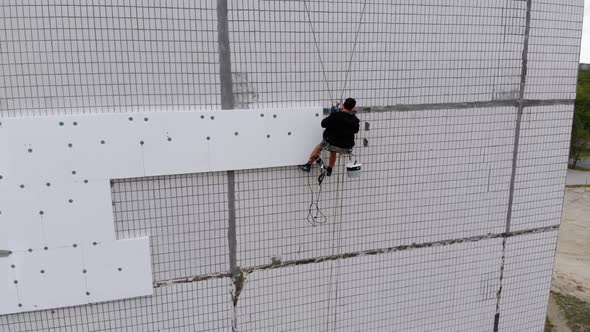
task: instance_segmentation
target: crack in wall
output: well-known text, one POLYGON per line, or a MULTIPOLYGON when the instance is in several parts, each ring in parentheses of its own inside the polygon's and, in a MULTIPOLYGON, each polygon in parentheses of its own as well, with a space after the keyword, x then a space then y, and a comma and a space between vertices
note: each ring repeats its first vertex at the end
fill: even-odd
POLYGON ((216 279, 228 278, 232 277, 232 273, 218 273, 216 274, 210 274, 193 276, 189 277, 185 277, 177 278, 154 282, 153 287, 155 288, 159 288, 167 286, 171 286, 177 284, 183 284, 209 280, 216 279))
POLYGON ((237 307, 240 295, 242 291, 246 281, 246 276, 249 272, 245 270, 241 270, 237 275, 233 277, 233 282, 234 288, 232 292, 232 301, 234 308, 237 307))
POLYGON ((509 238, 546 232, 557 231, 560 226, 558 225, 549 226, 517 231, 512 232, 490 233, 482 235, 428 242, 407 244, 391 247, 330 255, 304 259, 283 261, 277 260, 273 260, 268 264, 242 268, 236 273, 223 273, 186 277, 157 282, 154 285, 155 288, 178 284, 196 282, 222 278, 232 278, 233 282, 232 299, 235 307, 237 304, 241 293, 245 284, 246 276, 254 272, 302 265, 315 264, 325 262, 364 256, 371 256, 418 249, 425 248, 441 247, 458 244, 476 242, 484 240, 503 238, 505 242, 509 238))
MULTIPOLYGON (((530 99, 512 99, 508 100, 496 100, 488 101, 466 102, 437 103, 421 104, 405 104, 378 106, 360 106, 356 108, 357 113, 386 112, 424 111, 433 110, 460 109, 483 108, 506 107, 525 108, 539 106, 570 105, 574 105, 575 101, 574 99, 548 99, 544 100, 530 99)), ((324 108, 323 110, 324 114, 329 114, 331 108, 324 108)))

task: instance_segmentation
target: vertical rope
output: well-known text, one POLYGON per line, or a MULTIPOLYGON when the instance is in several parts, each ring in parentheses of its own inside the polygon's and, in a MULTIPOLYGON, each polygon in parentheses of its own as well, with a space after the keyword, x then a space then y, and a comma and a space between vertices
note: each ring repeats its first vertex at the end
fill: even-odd
POLYGON ((365 0, 363 6, 360 19, 358 24, 357 29, 355 36, 353 47, 346 72, 345 78, 344 81, 344 85, 342 89, 341 95, 339 100, 343 99, 347 84, 350 71, 353 58, 355 53, 358 40, 358 38, 361 26, 365 12, 367 1, 368 0, 365 0))
MULTIPOLYGON (((342 196, 344 185, 344 173, 338 173, 336 184, 336 199, 337 204, 334 208, 334 214, 335 220, 332 232, 332 240, 331 255, 338 255, 341 253, 342 245, 342 226, 343 204, 343 194, 342 196)), ((334 297, 335 304, 332 324, 333 322, 333 331, 336 331, 337 313, 337 308, 339 285, 340 259, 336 259, 330 267, 329 285, 332 285, 332 278, 334 275, 334 265, 336 265, 335 286, 336 287, 334 297)), ((329 330, 331 302, 331 293, 328 300, 328 316, 326 324, 326 331, 329 330)), ((339 157, 339 163, 342 163, 342 154, 339 157)))
POLYGON ((319 49, 319 46, 316 38, 316 34, 312 24, 310 15, 306 0, 303 0, 304 8, 307 15, 314 42, 314 43, 318 56, 322 70, 323 75, 325 84, 330 97, 331 104, 333 105, 334 103, 334 99, 329 85, 324 64, 322 60, 321 53, 319 49))

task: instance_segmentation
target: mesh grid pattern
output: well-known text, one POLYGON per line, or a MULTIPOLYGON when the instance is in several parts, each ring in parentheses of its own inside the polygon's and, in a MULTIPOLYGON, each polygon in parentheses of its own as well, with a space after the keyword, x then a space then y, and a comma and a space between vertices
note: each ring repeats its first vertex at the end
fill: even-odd
POLYGON ((218 108, 220 104, 215 1, 169 1, 159 2, 140 0, 131 2, 86 0, 50 1, 43 4, 37 1, 4 1, 1 6, 0 42, 3 46, 0 55, 0 64, 3 68, 3 78, 0 82, 0 112, 4 116, 27 115, 65 114, 107 111, 109 112, 167 108, 176 110, 198 105, 202 108, 218 108))
POLYGON ((580 55, 580 45, 584 7, 583 1, 561 2, 557 0, 532 0, 530 43, 528 55, 529 60, 525 98, 536 99, 575 99, 578 67, 580 55))
POLYGON ((333 331, 352 330, 375 331, 446 330, 463 331, 488 330, 494 312, 499 271, 495 265, 500 263, 501 240, 496 239, 441 248, 429 248, 418 250, 352 258, 347 260, 318 263, 321 267, 317 268, 306 266, 257 271, 249 275, 238 308, 238 320, 245 331, 297 331, 306 330, 333 331), (308 318, 302 322, 301 316, 308 318), (311 296, 315 301, 309 302, 311 296))
POLYGON ((502 232, 505 228, 507 192, 510 180, 515 114, 515 108, 498 109, 477 109, 401 112, 379 112, 359 115, 363 121, 371 123, 370 130, 358 135, 357 144, 362 146, 362 139, 367 138, 370 146, 357 149, 358 155, 353 156, 366 164, 361 181, 345 179, 344 164, 349 158, 343 157, 337 163, 336 173, 323 184, 319 206, 330 222, 325 225, 312 228, 305 222, 312 193, 317 194, 316 171, 306 178, 301 176, 296 169, 255 170, 238 172, 237 181, 238 250, 239 266, 267 265, 274 256, 285 260, 302 259, 333 254, 333 241, 338 240, 341 252, 352 252, 425 242, 502 232))
POLYGON ((230 291, 231 281, 227 279, 205 281, 201 283, 182 284, 155 289, 154 296, 150 297, 103 303, 99 304, 3 316, 0 320, 0 331, 15 332, 70 331, 143 331, 147 332, 166 331, 221 331, 230 329, 232 312, 230 291), (202 304, 198 306, 194 305, 196 298, 202 304))
POLYGON ((500 331, 542 331, 545 320, 546 310, 553 269, 553 264, 557 243, 557 231, 538 234, 528 235, 513 239, 507 239, 506 256, 506 262, 501 303, 504 315, 499 327, 500 331))
POLYGON ((382 105, 463 102, 513 98, 520 85, 521 56, 525 21, 526 1, 428 1, 417 4, 413 1, 368 1, 363 15, 364 1, 258 1, 231 1, 229 20, 232 44, 232 64, 234 72, 247 76, 249 89, 240 89, 237 93, 243 107, 283 107, 295 104, 330 105, 330 95, 333 100, 354 96, 362 105, 382 105), (344 84, 349 61, 353 56, 348 82, 344 84), (317 50, 314 41, 314 31, 318 43, 317 50), (355 37, 360 22, 359 37, 355 37), (324 69, 328 83, 323 78, 324 69))
POLYGON ((517 180, 515 184, 515 198, 513 207, 512 230, 522 230, 559 224, 561 216, 564 193, 563 189, 567 173, 567 164, 570 140, 570 133, 573 113, 570 106, 547 106, 526 108, 523 115, 519 146, 519 158, 517 168, 517 180))
POLYGON ((112 195, 114 203, 115 229, 119 239, 150 236, 153 273, 155 282, 179 278, 225 272, 229 265, 227 251, 227 190, 226 177, 221 172, 159 177, 148 177, 115 181, 112 186, 112 195))

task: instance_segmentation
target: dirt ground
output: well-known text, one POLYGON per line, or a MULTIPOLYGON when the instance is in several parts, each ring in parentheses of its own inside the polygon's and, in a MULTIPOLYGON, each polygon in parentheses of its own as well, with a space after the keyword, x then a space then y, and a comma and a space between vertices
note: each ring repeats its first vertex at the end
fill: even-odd
MULTIPOLYGON (((552 292, 573 296, 590 304, 590 187, 584 188, 566 188, 563 213, 554 268, 552 292)), ((547 316, 549 320, 554 326, 553 331, 570 331, 563 311, 564 307, 557 304, 555 293, 550 296, 547 316)))
POLYGON ((553 277, 553 290, 562 293, 575 296, 586 302, 590 302, 590 188, 566 188, 564 204, 564 208, 560 230, 553 277))

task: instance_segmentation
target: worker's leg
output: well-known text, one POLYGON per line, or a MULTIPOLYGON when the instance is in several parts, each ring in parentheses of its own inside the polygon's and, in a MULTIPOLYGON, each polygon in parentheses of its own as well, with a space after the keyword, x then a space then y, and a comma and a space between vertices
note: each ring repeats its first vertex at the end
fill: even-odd
POLYGON ((312 164, 316 161, 320 154, 322 150, 322 149, 321 145, 317 145, 313 150, 308 161, 308 164, 312 164))
POLYGON ((334 167, 336 161, 337 153, 333 151, 330 152, 329 163, 329 167, 332 168, 334 167))
POLYGON ((311 168, 311 167, 316 160, 318 160, 319 157, 322 150, 322 144, 318 144, 313 150, 307 163, 302 165, 297 166, 299 169, 305 172, 310 172, 311 168))
POLYGON ((326 169, 326 174, 327 176, 331 176, 333 167, 334 167, 336 161, 337 153, 333 151, 330 151, 329 164, 327 168, 326 169))

